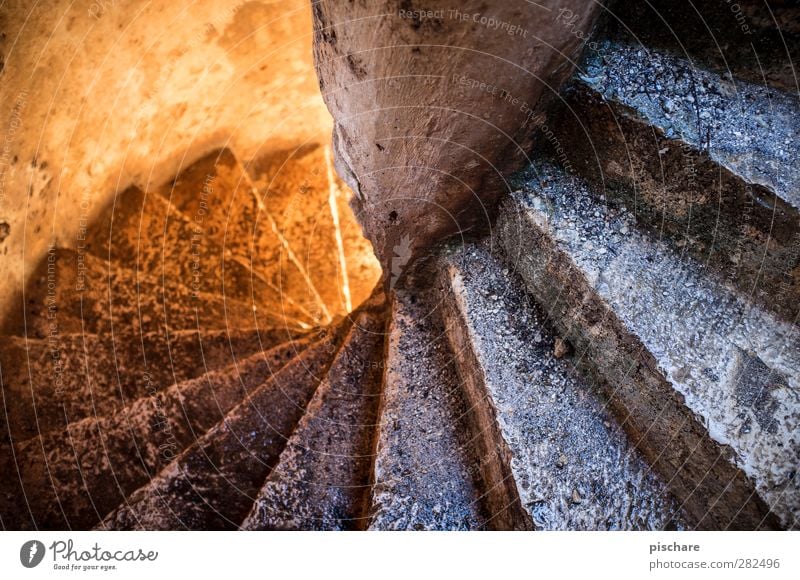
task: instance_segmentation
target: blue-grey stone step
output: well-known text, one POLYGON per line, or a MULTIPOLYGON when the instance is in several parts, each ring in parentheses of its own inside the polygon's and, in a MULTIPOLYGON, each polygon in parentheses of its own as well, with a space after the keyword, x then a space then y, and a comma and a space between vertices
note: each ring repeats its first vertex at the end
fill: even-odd
POLYGON ((765 86, 727 79, 684 58, 623 41, 600 39, 597 51, 588 51, 575 80, 565 94, 565 103, 546 124, 538 137, 543 149, 569 169, 592 181, 600 195, 626 204, 640 222, 673 238, 677 246, 713 266, 723 277, 791 321, 800 314, 800 98, 765 86), (776 287, 786 299, 772 300, 776 287))
POLYGON ((800 8, 796 2, 774 2, 755 0, 697 2, 693 0, 650 0, 646 2, 616 2, 612 13, 607 13, 607 32, 630 39, 650 50, 666 51, 681 55, 700 65, 751 83, 779 88, 788 92, 798 93, 798 80, 795 69, 800 57, 800 8))
POLYGON ((482 471, 492 516, 502 528, 527 528, 554 530, 657 529, 680 527, 681 518, 677 503, 668 495, 666 486, 647 464, 616 422, 596 386, 580 377, 562 351, 556 349, 555 337, 548 331, 541 314, 531 302, 513 273, 483 244, 468 244, 454 249, 443 259, 441 281, 448 334, 469 403, 475 409, 483 445, 481 450, 485 465, 482 471))
POLYGON ((800 481, 795 477, 800 446, 797 427, 800 421, 800 330, 745 300, 711 276, 693 260, 639 229, 628 212, 599 203, 588 186, 554 165, 542 162, 532 166, 520 177, 521 187, 502 206, 498 223, 499 237, 509 258, 558 329, 574 345, 582 362, 608 381, 612 404, 636 443, 667 480, 695 526, 715 529, 772 527, 777 524, 769 509, 781 518, 784 526, 793 526, 800 509, 800 481))
POLYGON ((797 96, 749 83, 727 81, 715 73, 698 68, 689 61, 676 56, 651 51, 644 47, 622 42, 604 41, 597 53, 589 51, 578 76, 581 82, 608 101, 620 104, 671 139, 679 140, 696 149, 706 151, 718 164, 752 184, 765 187, 796 210, 800 207, 800 151, 797 146, 800 139, 800 101, 797 96))
POLYGON ((370 530, 469 530, 483 527, 486 518, 481 509, 481 492, 479 486, 480 460, 473 450, 468 418, 470 410, 465 401, 437 303, 429 292, 422 290, 394 290, 390 325, 388 331, 384 375, 384 389, 375 459, 370 530))

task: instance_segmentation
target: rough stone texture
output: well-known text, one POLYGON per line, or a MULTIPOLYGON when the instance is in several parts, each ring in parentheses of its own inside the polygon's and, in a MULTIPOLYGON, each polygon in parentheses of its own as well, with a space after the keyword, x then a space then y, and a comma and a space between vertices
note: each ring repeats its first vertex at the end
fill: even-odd
MULTIPOLYGON (((3 474, 2 483, 0 490, 0 530, 33 529, 33 515, 29 508, 28 499, 22 483, 16 456, 12 446, 0 441, 0 468, 3 474)), ((6 428, 4 415, 0 415, 0 428, 6 428)))
MULTIPOLYGON (((197 246, 203 247, 205 236, 223 251, 224 256, 230 256, 250 268, 253 277, 263 280, 271 291, 268 295, 275 310, 292 312, 299 310, 316 322, 330 322, 331 313, 326 305, 338 302, 338 288, 336 284, 316 285, 310 276, 309 266, 332 267, 335 276, 336 262, 331 259, 310 263, 292 245, 284 232, 279 229, 271 212, 260 199, 247 174, 230 151, 225 149, 213 152, 191 165, 172 181, 159 188, 159 192, 191 221, 197 246)), ((323 247, 335 248, 333 236, 323 247)), ((260 300, 267 299, 264 294, 256 294, 260 300)), ((338 307, 333 314, 344 314, 338 307)))
MULTIPOLYGON (((0 32, 0 139, 11 146, 0 154, 0 310, 15 309, 2 328, 38 342, 4 339, 0 375, 4 385, 0 453, 0 527, 9 528, 90 526, 160 469, 153 486, 141 488, 106 521, 111 528, 233 528, 245 517, 283 449, 284 454, 264 493, 300 516, 273 518, 272 527, 362 527, 376 408, 333 388, 369 374, 361 387, 377 394, 376 367, 342 350, 340 382, 322 378, 332 353, 325 348, 295 359, 297 343, 240 364, 167 388, 204 371, 196 340, 214 330, 268 325, 306 329, 345 307, 334 212, 344 201, 322 145, 330 130, 308 61, 309 4, 247 2, 220 8, 198 0, 195 12, 157 0, 143 6, 98 2, 90 7, 49 1, 7 7, 0 32), (49 339, 66 347, 70 390, 63 419, 50 383, 37 391, 33 378, 54 373, 49 339), (21 428, 54 429, 83 414, 84 420, 12 447, 4 443, 21 428), (122 409, 112 389, 96 396, 84 378, 96 377, 128 398, 147 395, 122 409), (137 347, 159 368, 142 384, 137 347), (80 401, 87 393, 110 414, 94 416, 80 401), (260 197, 230 150, 243 155, 260 197), (300 263, 307 274, 286 282, 282 275, 300 263), (49 242, 59 248, 55 269, 45 258, 49 242), (27 388, 24 359, 38 353, 27 388), (74 288, 83 273, 90 279, 87 291, 74 288), (213 177, 208 200, 201 198, 207 175, 213 177), (42 405, 16 395, 32 389, 42 405), (189 444, 191 448, 165 469, 170 458, 189 444), (199 236, 196 217, 209 210, 199 236), (324 493, 333 481, 341 493, 324 493)), ((687 527, 776 527, 743 471, 790 528, 797 513, 797 333, 723 288, 697 263, 677 264, 675 248, 726 253, 734 279, 782 289, 772 299, 796 314, 798 280, 797 101, 773 89, 796 91, 797 7, 784 1, 737 3, 755 34, 744 37, 730 3, 653 2, 620 4, 615 15, 634 15, 639 27, 624 33, 658 45, 642 51, 623 42, 589 45, 584 75, 573 93, 596 136, 621 128, 623 138, 601 149, 616 189, 645 180, 646 220, 677 235, 701 206, 703 219, 672 246, 648 246, 629 219, 557 184, 557 175, 539 187, 561 190, 559 203, 524 207, 518 232, 508 206, 501 222, 504 245, 563 336, 552 338, 510 274, 488 256, 461 269, 456 255, 441 280, 448 293, 448 329, 471 406, 462 433, 476 449, 490 527, 661 527, 674 509, 632 448, 636 444, 684 504, 687 527), (576 363, 597 380, 588 384, 571 369, 576 363), (728 69, 751 84, 725 84, 728 69)), ((599 5, 568 1, 428 4, 424 13, 410 0, 345 3, 317 2, 317 58, 326 97, 339 122, 334 141, 342 174, 357 188, 354 204, 382 256, 390 286, 429 242, 452 232, 489 224, 493 200, 507 186, 501 176, 524 157, 543 118, 531 110, 558 87, 599 5)), ((411 509, 395 521, 462 521, 463 507, 437 515, 411 509)), ((351 220, 341 231, 344 248, 360 248, 356 266, 373 266, 351 220)), ((429 400, 446 382, 406 392, 405 405, 429 400)), ((227 360, 226 334, 213 334, 220 369, 227 360)), ((594 152, 573 147, 585 174, 594 152)), ((399 409, 390 387, 382 413, 399 409)), ((406 495, 428 503, 431 486, 406 495)), ((435 406, 424 417, 452 414, 451 407, 435 406)), ((420 354, 420 368, 405 371, 434 375, 420 354)), ((625 23, 606 25, 619 40, 625 23)), ((353 333, 352 345, 376 338, 353 333)))
MULTIPOLYGON (((489 245, 465 245, 444 258, 442 278, 448 334, 458 365, 458 370, 472 406, 486 409, 483 416, 492 422, 479 424, 481 437, 496 438, 493 444, 503 449, 494 456, 506 463, 520 503, 508 509, 523 509, 517 518, 527 519, 534 529, 588 530, 619 529, 667 529, 682 525, 678 504, 668 495, 664 483, 653 473, 612 417, 606 405, 593 386, 576 374, 568 359, 554 357, 554 338, 548 331, 538 310, 531 304, 512 274, 492 255, 489 245)), ((486 481, 488 494, 495 493, 490 481, 486 481)))
POLYGON ((610 200, 622 200, 641 222, 676 239, 676 245, 715 267, 724 278, 791 321, 800 313, 800 247, 798 202, 800 187, 800 159, 796 146, 800 133, 797 117, 800 101, 778 91, 739 81, 734 83, 721 76, 697 68, 697 63, 618 40, 597 40, 597 51, 589 51, 559 110, 554 112, 539 137, 542 149, 601 188, 610 200), (782 297, 775 300, 776 288, 782 297))
POLYGON ((697 2, 693 0, 650 0, 646 2, 616 2, 606 25, 614 34, 627 36, 650 50, 667 51, 687 57, 717 71, 751 83, 779 88, 795 94, 799 93, 796 65, 800 58, 800 7, 795 2, 752 0, 743 0, 735 2, 697 2))
POLYGON ((53 341, 8 337, 0 338, 0 363, 5 410, 8 415, 9 431, 0 435, 5 439, 20 442, 46 432, 64 429, 67 424, 89 417, 98 417, 108 415, 139 398, 228 365, 293 338, 292 333, 286 329, 216 331, 201 334, 191 330, 172 333, 168 342, 162 334, 152 333, 139 337, 103 335, 64 335, 53 341))
POLYGON ((10 152, 0 155, 0 224, 8 223, 8 236, 0 235, 0 311, 12 308, 30 270, 46 253, 48 242, 74 249, 83 218, 91 221, 114 195, 133 184, 146 191, 179 172, 182 167, 217 147, 228 146, 248 160, 264 146, 287 147, 310 139, 329 140, 331 121, 320 96, 311 60, 311 9, 308 0, 193 1, 153 0, 141 5, 111 0, 71 2, 44 0, 38 3, 4 2, 0 43, 0 139, 10 138, 10 152))
POLYGON ((370 312, 356 319, 342 350, 333 362, 280 456, 241 527, 248 530, 345 530, 364 529, 367 525, 376 426, 381 392, 381 370, 384 348, 385 317, 382 296, 380 302, 372 304, 382 312, 370 312))
MULTIPOLYGON (((348 312, 368 299, 380 276, 380 269, 370 243, 362 235, 361 228, 348 204, 353 195, 334 171, 330 147, 314 143, 308 143, 293 149, 272 151, 250 162, 246 167, 260 193, 261 204, 268 209, 278 229, 291 245, 315 287, 325 296, 329 311, 333 313, 348 312)), ((259 215, 256 223, 258 228, 265 228, 265 215, 259 215)))
POLYGON ((794 320, 800 311, 800 240, 796 227, 800 214, 765 188, 748 183, 715 162, 705 153, 668 138, 637 117, 615 109, 613 102, 607 102, 579 84, 568 98, 569 108, 551 121, 555 139, 543 147, 597 186, 611 203, 623 202, 635 215, 638 223, 663 234, 678 248, 707 263, 717 274, 766 307, 789 320, 794 320))
POLYGON ((47 434, 14 446, 15 457, 26 492, 31 513, 30 519, 13 505, 14 499, 3 494, 0 512, 11 514, 3 520, 12 528, 62 529, 67 528, 85 529, 96 523, 135 489, 152 477, 250 393, 262 385, 307 345, 309 338, 277 346, 266 353, 258 353, 228 368, 212 372, 141 399, 107 417, 90 417, 72 424, 63 432, 47 434))
POLYGON ((438 306, 432 295, 424 291, 394 290, 384 372, 383 400, 377 439, 369 530, 470 530, 483 528, 486 517, 481 508, 479 482, 480 459, 473 450, 468 420, 469 410, 464 399, 438 306))
POLYGON ((227 326, 245 328, 254 326, 259 318, 266 324, 283 326, 279 318, 260 313, 254 314, 252 306, 240 301, 201 292, 195 293, 171 276, 161 277, 131 270, 88 254, 62 248, 54 248, 37 268, 26 290, 25 299, 26 307, 7 319, 2 333, 40 339, 57 340, 62 334, 141 335, 151 332, 163 334, 191 329, 203 331, 227 326))
POLYGON ((604 40, 599 46, 598 52, 588 52, 580 78, 589 87, 605 98, 628 107, 652 126, 662 131, 666 137, 681 140, 696 149, 704 149, 713 160, 750 183, 765 187, 796 210, 800 208, 800 156, 796 144, 800 138, 800 122, 796 114, 800 104, 797 96, 740 81, 725 82, 716 74, 693 67, 691 62, 678 57, 646 50, 637 45, 604 40))
POLYGON ((294 359, 241 403, 146 485, 137 490, 103 521, 100 527, 115 529, 236 529, 247 514, 262 484, 269 473, 328 369, 350 324, 346 320, 319 340, 313 347, 294 359))
POLYGON ((540 121, 533 112, 542 96, 554 93, 570 71, 573 59, 601 4, 569 0, 544 0, 534 3, 518 0, 499 2, 436 0, 422 4, 403 0, 357 3, 327 1, 314 2, 315 61, 323 96, 335 120, 333 143, 339 173, 354 191, 354 208, 387 274, 396 253, 408 264, 438 238, 478 225, 486 225, 494 202, 503 189, 503 173, 518 167, 530 144, 532 129, 540 121))
MULTIPOLYGON (((162 280, 169 278, 182 285, 182 290, 214 296, 218 300, 234 299, 264 310, 260 315, 274 318, 272 325, 309 326, 316 322, 299 306, 282 299, 281 290, 254 275, 248 264, 232 259, 217 242, 187 216, 178 210, 159 194, 146 194, 133 188, 121 194, 111 203, 87 232, 86 250, 104 260, 110 260, 138 273, 142 272, 162 280)), ((185 302, 167 292, 166 286, 165 299, 168 304, 185 302)), ((196 190, 202 188, 202 181, 195 186, 196 190)))
POLYGON ((753 306, 709 276, 691 259, 680 255, 651 236, 638 232, 630 215, 596 201, 582 182, 545 163, 537 163, 521 176, 522 188, 504 206, 498 226, 502 243, 538 301, 588 364, 592 365, 613 385, 612 404, 638 445, 661 472, 697 527, 716 529, 769 527, 775 524, 762 501, 753 495, 753 486, 786 526, 792 526, 800 508, 800 489, 795 475, 800 444, 797 433, 800 410, 797 405, 800 371, 800 330, 753 306))

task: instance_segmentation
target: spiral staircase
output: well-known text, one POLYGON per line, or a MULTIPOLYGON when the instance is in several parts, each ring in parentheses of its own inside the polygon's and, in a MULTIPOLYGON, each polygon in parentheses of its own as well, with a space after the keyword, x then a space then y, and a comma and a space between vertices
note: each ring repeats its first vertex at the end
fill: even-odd
POLYGON ((311 145, 242 164, 230 150, 215 151, 152 192, 125 190, 72 247, 54 247, 31 277, 19 314, 6 322, 0 353, 4 429, 0 522, 5 529, 357 529, 361 530, 622 529, 796 529, 800 515, 800 337, 797 322, 800 287, 800 103, 792 59, 800 43, 796 6, 775 7, 780 23, 751 19, 750 52, 725 2, 688 12, 664 2, 622 6, 601 24, 568 86, 550 103, 527 168, 511 178, 495 219, 484 231, 447 242, 384 286, 323 145, 311 145))

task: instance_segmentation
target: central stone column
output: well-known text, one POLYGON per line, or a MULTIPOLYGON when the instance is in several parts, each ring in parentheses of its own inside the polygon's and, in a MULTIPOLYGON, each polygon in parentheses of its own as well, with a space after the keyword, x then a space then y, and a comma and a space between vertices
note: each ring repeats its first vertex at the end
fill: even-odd
POLYGON ((437 240, 490 223, 495 201, 508 188, 504 177, 524 163, 536 128, 543 120, 538 106, 545 95, 556 95, 559 87, 571 71, 600 9, 599 2, 583 0, 506 0, 491 2, 472 0, 363 0, 359 1, 323 0, 314 3, 315 61, 323 97, 335 120, 333 142, 337 170, 353 189, 353 207, 392 285, 402 274, 403 270, 437 240))

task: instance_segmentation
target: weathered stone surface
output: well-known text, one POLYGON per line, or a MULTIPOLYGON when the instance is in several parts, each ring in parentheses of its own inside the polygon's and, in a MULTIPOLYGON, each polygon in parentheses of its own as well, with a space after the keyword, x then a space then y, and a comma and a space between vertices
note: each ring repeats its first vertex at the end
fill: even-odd
POLYGON ((756 0, 743 0, 735 2, 695 2, 691 0, 650 0, 646 2, 617 2, 605 25, 614 34, 632 39, 648 51, 666 51, 686 57, 718 72, 759 85, 776 87, 791 93, 798 94, 798 82, 795 70, 796 64, 800 59, 800 6, 793 2, 756 0))
MULTIPOLYGON (((539 137, 543 149, 601 189, 610 201, 622 200, 642 224, 673 237, 677 246, 712 266, 723 278, 788 320, 794 321, 800 312, 800 155, 796 143, 800 140, 799 101, 796 88, 785 93, 766 84, 764 77, 777 62, 761 62, 759 35, 742 35, 739 26, 727 26, 720 38, 690 38, 690 29, 643 26, 640 13, 657 10, 669 21, 689 20, 695 28, 708 25, 716 30, 735 18, 729 5, 707 2, 698 10, 718 13, 702 24, 698 13, 679 2, 656 8, 633 2, 622 9, 623 24, 609 23, 610 29, 592 42, 562 103, 548 120, 539 137), (737 56, 741 49, 764 65, 753 70, 748 82, 731 77, 746 60, 732 57, 717 73, 702 67, 721 64, 709 53, 734 52, 737 56), (643 29, 670 30, 668 35, 656 32, 655 46, 641 46, 643 29), (676 34, 687 42, 679 47, 664 37, 676 34), (683 52, 694 47, 698 53, 689 58, 683 52), (713 42, 714 48, 699 49, 704 42, 713 42), (726 41, 732 36, 740 37, 740 42, 726 41)), ((773 26, 761 31, 787 51, 773 26)))
POLYGON ((152 477, 250 393, 266 382, 309 343, 309 338, 280 345, 266 352, 256 354, 228 368, 212 372, 162 391, 153 393, 106 417, 90 417, 72 424, 63 432, 46 434, 15 446, 16 458, 32 515, 30 519, 16 510, 17 519, 10 519, 11 528, 67 529, 85 529, 97 522, 134 490, 152 477))
POLYGON ((521 284, 492 253, 488 244, 467 244, 445 255, 441 277, 447 331, 467 396, 479 422, 477 431, 491 453, 483 456, 485 462, 504 462, 504 466, 484 467, 485 487, 494 511, 490 515, 505 527, 576 530, 633 529, 663 529, 683 525, 679 505, 668 495, 666 486, 645 462, 612 417, 606 403, 594 387, 579 376, 568 359, 554 357, 554 338, 543 323, 542 315, 521 289, 521 284), (497 474, 508 474, 507 482, 497 481, 497 474), (507 492, 501 488, 504 484, 514 488, 507 492))
POLYGON ((470 411, 466 404, 437 304, 433 296, 422 290, 394 290, 385 361, 383 399, 377 439, 369 530, 468 530, 484 528, 486 517, 481 508, 479 481, 481 460, 473 450, 468 418, 470 411))
MULTIPOLYGON (((543 149, 591 182, 612 201, 621 201, 636 214, 638 222, 669 236, 679 248, 708 263, 721 276, 790 321, 800 312, 800 238, 797 231, 800 212, 772 189, 751 180, 732 164, 723 165, 709 154, 704 143, 684 141, 669 128, 675 118, 691 123, 697 119, 696 112, 661 102, 668 95, 670 104, 696 98, 705 106, 711 93, 726 100, 719 108, 729 113, 719 122, 719 109, 713 109, 716 120, 745 140, 758 141, 754 154, 763 158, 780 149, 796 157, 793 146, 773 139, 771 126, 797 126, 795 107, 772 107, 772 102, 787 104, 787 98, 769 93, 764 89, 754 92, 752 86, 739 83, 733 95, 733 84, 689 66, 688 62, 670 57, 667 63, 651 54, 646 63, 634 53, 633 62, 606 72, 618 82, 638 83, 656 107, 662 106, 660 122, 645 120, 635 105, 631 108, 597 90, 579 77, 567 93, 564 107, 549 120, 541 136, 543 149), (747 115, 734 115, 739 98, 762 108, 763 125, 751 123, 747 115), (784 299, 773 299, 777 287, 784 299), (622 78, 620 67, 628 74, 622 78), (675 73, 681 81, 672 81, 675 73)), ((737 158, 746 166, 759 164, 748 154, 737 158)), ((614 55, 622 60, 629 56, 629 47, 614 55)), ((709 135, 718 136, 717 127, 706 127, 709 135)), ((772 167, 784 164, 773 157, 772 167)))
POLYGON ((601 42, 597 52, 588 52, 579 78, 588 87, 608 100, 624 106, 669 138, 680 140, 697 150, 705 150, 712 159, 750 184, 763 186, 796 210, 800 208, 800 156, 796 144, 800 138, 800 122, 797 117, 800 101, 797 96, 741 81, 733 82, 724 80, 717 74, 697 68, 689 61, 672 55, 646 51, 634 44, 609 40, 601 42))
MULTIPOLYGON (((279 227, 271 211, 260 198, 249 177, 230 150, 224 149, 210 153, 181 172, 175 179, 159 188, 158 192, 191 221, 193 248, 203 249, 208 240, 221 249, 223 255, 245 265, 252 271, 250 276, 265 283, 270 292, 256 294, 257 301, 268 301, 273 310, 289 313, 299 311, 316 322, 328 323, 332 317, 327 304, 335 304, 338 298, 338 288, 335 284, 317 285, 310 275, 311 269, 328 267, 328 262, 310 263, 279 227)), ((332 237, 324 247, 333 247, 335 241, 332 237)), ((331 261, 329 267, 336 268, 336 262, 331 261)), ((337 308, 332 314, 343 314, 337 308)))
POLYGON ((146 485, 136 491, 103 521, 100 527, 114 529, 236 529, 247 514, 262 485, 325 375, 350 324, 346 321, 333 328, 313 346, 295 358, 238 405, 221 421, 200 438, 146 485))
POLYGON ((69 424, 88 417, 98 417, 110 414, 139 398, 228 365, 294 338, 290 329, 274 329, 217 331, 200 333, 190 330, 171 333, 169 339, 156 332, 135 337, 124 333, 118 335, 62 335, 51 341, 8 337, 0 338, 0 363, 5 410, 8 415, 9 432, 0 434, 1 439, 20 442, 46 432, 63 429, 69 424))
MULTIPOLYGON (((30 510, 26 493, 23 486, 16 455, 12 445, 0 441, 0 470, 2 470, 3 476, 0 488, 0 530, 34 529, 32 512, 30 510)), ((6 428, 4 415, 0 415, 0 428, 6 428)))
POLYGON ((37 269, 26 290, 26 305, 5 322, 3 333, 41 339, 57 339, 64 334, 143 334, 155 331, 164 334, 188 329, 205 330, 229 326, 244 328, 253 327, 257 318, 283 326, 280 318, 254 313, 253 307, 244 302, 202 292, 196 293, 171 276, 163 278, 142 272, 137 272, 88 254, 54 247, 37 269))
POLYGON ((776 524, 770 509, 782 519, 784 526, 792 526, 800 508, 800 490, 795 476, 800 445, 797 434, 800 409, 797 404, 800 370, 800 328, 780 322, 710 277, 697 263, 637 229, 630 215, 595 200, 585 184, 547 163, 536 163, 520 179, 522 188, 503 207, 498 226, 502 243, 531 290, 561 332, 576 346, 576 356, 612 384, 611 406, 621 418, 634 442, 670 483, 670 489, 682 503, 694 527, 718 529, 771 527, 776 524))
MULTIPOLYGON (((329 311, 334 315, 349 312, 368 299, 380 276, 380 268, 369 243, 361 234, 361 228, 347 204, 353 194, 334 172, 330 146, 310 143, 290 150, 271 151, 247 164, 246 168, 259 192, 261 203, 266 207, 278 230, 292 248, 314 286, 324 298, 329 311)), ((265 215, 259 214, 256 228, 261 229, 267 227, 265 215)))
POLYGON ((518 0, 495 2, 436 0, 423 5, 401 0, 363 3, 317 2, 313 4, 315 32, 315 61, 323 96, 335 120, 333 143, 338 171, 355 192, 353 204, 388 278, 394 255, 408 264, 438 238, 478 225, 486 225, 495 199, 504 188, 503 175, 518 166, 530 144, 531 129, 541 121, 533 114, 542 95, 553 94, 571 69, 571 64, 601 5, 571 0, 545 0, 534 3, 518 0))
MULTIPOLYGON (((143 272, 159 280, 171 279, 193 294, 202 293, 213 296, 220 300, 236 300, 263 310, 262 315, 274 318, 272 325, 312 325, 316 322, 299 307, 281 300, 280 290, 254 275, 249 265, 226 255, 225 249, 158 193, 143 193, 135 188, 122 193, 103 211, 87 233, 86 250, 104 260, 109 260, 137 273, 143 272)), ((177 296, 173 297, 165 287, 166 303, 180 302, 177 296)), ((194 186, 202 191, 202 182, 194 186)))
MULTIPOLYGON (((280 456, 278 463, 270 473, 241 528, 251 530, 345 530, 364 529, 367 525, 376 426, 381 392, 381 371, 384 347, 385 313, 371 311, 357 318, 341 351, 333 362, 280 456)), ((383 309, 383 300, 374 306, 383 309)))

